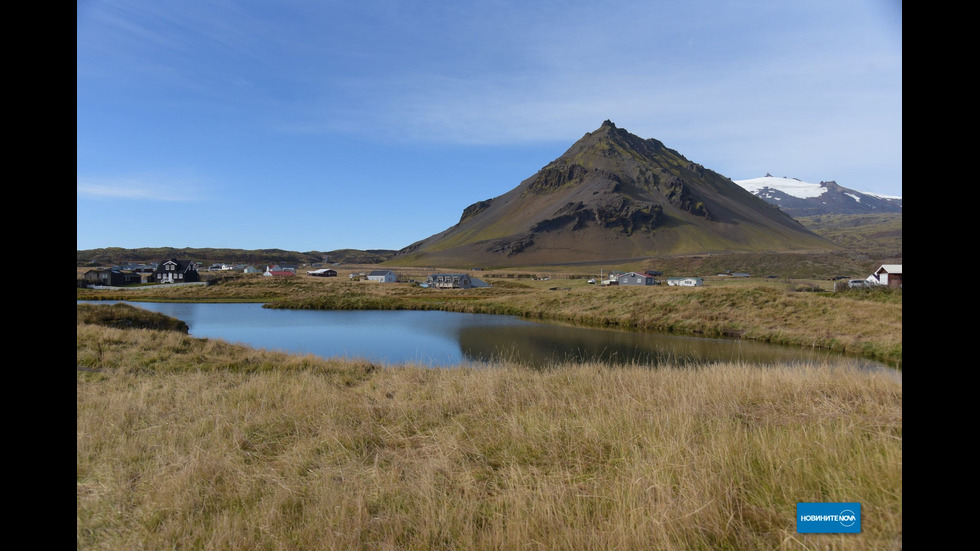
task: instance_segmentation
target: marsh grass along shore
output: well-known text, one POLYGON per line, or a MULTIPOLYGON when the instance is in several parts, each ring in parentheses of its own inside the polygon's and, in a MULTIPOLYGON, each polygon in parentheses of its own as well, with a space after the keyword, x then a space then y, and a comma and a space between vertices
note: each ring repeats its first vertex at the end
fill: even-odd
MULTIPOLYGON (((285 279, 250 276, 227 278, 207 287, 149 287, 119 291, 77 289, 77 299, 243 302, 262 302, 273 308, 338 309, 427 309, 508 315, 642 331, 755 340, 769 343, 830 349, 902 366, 902 290, 877 289, 842 292, 802 292, 812 284, 754 279, 750 281, 711 281, 706 287, 686 288, 664 286, 603 288, 578 279, 540 281, 484 275, 493 287, 464 290, 427 289, 405 283, 385 284, 363 281, 351 282, 343 272, 338 278, 318 278, 301 275, 285 279)), ((424 271, 414 275, 424 280, 424 271)))
POLYGON ((464 366, 460 369, 431 369, 410 365, 379 367, 369 363, 287 355, 192 337, 154 314, 128 323, 124 306, 109 314, 91 312, 111 307, 79 305, 77 332, 76 473, 77 549, 900 549, 902 545, 902 386, 885 372, 864 372, 832 365, 752 367, 734 364, 679 369, 558 364, 541 371, 510 364, 464 366), (862 503, 862 533, 845 535, 795 533, 796 502, 855 501, 862 503))

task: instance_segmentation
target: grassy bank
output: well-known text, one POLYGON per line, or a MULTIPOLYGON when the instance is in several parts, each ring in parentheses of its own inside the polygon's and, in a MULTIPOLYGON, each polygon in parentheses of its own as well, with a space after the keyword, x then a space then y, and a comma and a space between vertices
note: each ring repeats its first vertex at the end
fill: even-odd
MULTIPOLYGON (((816 285, 808 281, 719 279, 709 280, 705 287, 685 288, 664 286, 642 287, 605 287, 587 284, 584 279, 558 279, 543 281, 526 278, 483 276, 493 287, 467 290, 439 290, 422 288, 405 283, 383 284, 339 278, 315 278, 300 275, 281 280, 256 276, 234 278, 206 287, 170 288, 163 286, 122 291, 77 290, 78 299, 225 301, 259 301, 278 308, 323 309, 433 309, 466 312, 515 315, 523 317, 643 331, 718 337, 732 337, 773 343, 836 350, 902 366, 902 302, 900 290, 857 291, 842 293, 799 291, 816 285)), ((423 271, 416 276, 424 280, 423 271)))
POLYGON ((823 365, 800 368, 726 365, 689 369, 560 365, 536 372, 517 365, 485 365, 443 370, 291 356, 190 337, 179 330, 121 329, 80 313, 77 328, 76 474, 77 549, 900 549, 902 545, 902 384, 889 376, 823 365), (801 501, 856 501, 862 504, 862 533, 852 535, 796 534, 795 507, 801 501))

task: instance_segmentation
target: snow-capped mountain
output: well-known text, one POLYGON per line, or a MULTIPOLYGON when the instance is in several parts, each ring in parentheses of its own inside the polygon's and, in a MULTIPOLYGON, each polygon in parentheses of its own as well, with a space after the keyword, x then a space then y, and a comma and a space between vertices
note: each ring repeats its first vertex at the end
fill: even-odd
POLYGON ((857 191, 840 186, 835 181, 821 182, 817 184, 809 183, 793 178, 767 176, 744 180, 732 180, 737 184, 767 202, 776 205, 784 212, 794 217, 830 214, 902 213, 902 198, 885 196, 857 191))

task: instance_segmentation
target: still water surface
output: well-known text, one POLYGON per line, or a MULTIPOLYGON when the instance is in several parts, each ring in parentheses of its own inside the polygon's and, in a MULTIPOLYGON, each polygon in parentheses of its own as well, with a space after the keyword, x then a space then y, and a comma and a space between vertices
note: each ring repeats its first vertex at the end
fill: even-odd
POLYGON ((261 304, 129 303, 135 306, 177 318, 187 323, 192 336, 245 344, 252 347, 325 357, 365 358, 381 364, 415 363, 435 367, 447 367, 474 362, 486 362, 501 358, 512 359, 534 367, 546 366, 557 361, 600 361, 619 365, 634 363, 655 366, 667 363, 679 365, 734 361, 758 364, 787 363, 851 363, 869 369, 888 368, 883 364, 867 360, 850 358, 834 352, 773 345, 747 341, 662 335, 533 321, 511 316, 433 311, 330 311, 265 309, 261 304))

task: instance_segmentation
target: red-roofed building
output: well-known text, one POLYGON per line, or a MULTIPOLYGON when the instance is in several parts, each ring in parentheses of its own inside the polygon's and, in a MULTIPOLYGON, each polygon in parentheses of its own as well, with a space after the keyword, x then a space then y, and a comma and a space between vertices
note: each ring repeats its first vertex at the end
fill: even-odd
POLYGON ((281 269, 276 265, 268 266, 266 270, 263 274, 263 276, 274 277, 289 277, 295 275, 295 271, 281 269))

